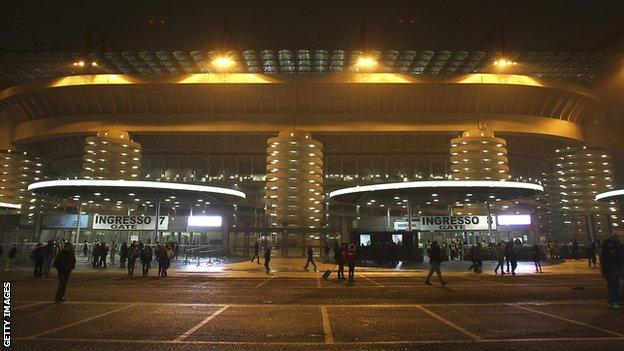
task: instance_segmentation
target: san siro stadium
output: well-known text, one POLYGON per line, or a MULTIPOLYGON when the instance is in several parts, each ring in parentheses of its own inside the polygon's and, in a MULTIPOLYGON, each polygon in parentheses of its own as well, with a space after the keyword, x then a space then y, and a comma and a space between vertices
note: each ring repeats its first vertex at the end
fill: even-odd
POLYGON ((588 242, 619 233, 623 224, 620 205, 612 201, 596 202, 596 194, 617 189, 624 177, 623 148, 621 54, 606 51, 514 52, 399 50, 284 49, 280 50, 113 52, 83 54, 64 52, 0 53, 0 189, 2 245, 43 242, 57 237, 77 242, 141 240, 145 243, 176 241, 188 249, 199 247, 246 255, 256 241, 271 242, 280 256, 302 256, 309 244, 317 251, 340 241, 353 241, 364 246, 386 241, 415 248, 432 239, 471 243, 505 240, 547 243, 588 242), (531 192, 495 191, 501 183, 535 185, 531 192), (445 191, 437 184, 461 184, 452 191, 445 191), (496 182, 485 190, 477 184, 496 182), (474 223, 487 216, 485 227, 474 223))

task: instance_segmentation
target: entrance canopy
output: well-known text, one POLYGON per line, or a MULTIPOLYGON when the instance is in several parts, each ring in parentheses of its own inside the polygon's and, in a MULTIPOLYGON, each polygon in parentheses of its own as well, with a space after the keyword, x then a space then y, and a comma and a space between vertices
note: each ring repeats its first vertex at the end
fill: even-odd
POLYGON ((148 181, 102 180, 73 179, 75 180, 59 180, 45 181, 33 183, 28 186, 29 191, 58 198, 79 199, 94 198, 99 200, 110 201, 120 200, 125 202, 147 198, 159 197, 164 198, 189 198, 206 197, 221 202, 226 202, 246 198, 245 193, 234 189, 183 183, 148 181))
POLYGON ((597 194, 595 198, 596 201, 609 202, 609 201, 622 202, 624 201, 624 189, 618 189, 597 194))
POLYGON ((434 181, 419 181, 388 183, 351 187, 337 190, 330 193, 330 198, 340 201, 349 202, 357 202, 364 198, 379 196, 407 196, 415 200, 421 199, 429 201, 434 197, 452 202, 461 201, 468 199, 476 201, 486 201, 490 199, 512 199, 530 196, 543 191, 543 187, 539 184, 523 182, 478 180, 471 181, 463 180, 438 180, 434 181))

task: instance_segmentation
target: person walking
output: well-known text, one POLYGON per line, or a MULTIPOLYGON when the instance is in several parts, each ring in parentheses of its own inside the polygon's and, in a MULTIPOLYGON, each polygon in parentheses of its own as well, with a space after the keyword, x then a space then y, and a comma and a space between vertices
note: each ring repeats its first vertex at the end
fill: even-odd
POLYGON ((164 276, 168 276, 168 275, 167 271, 170 266, 174 256, 174 251, 170 244, 166 245, 164 250, 165 252, 165 262, 163 274, 164 276))
POLYGON ((570 245, 572 257, 573 259, 578 260, 579 258, 578 254, 579 252, 579 245, 576 239, 577 238, 573 238, 570 245))
POLYGON ((356 246, 354 243, 350 243, 345 253, 345 260, 348 267, 348 282, 352 284, 354 281, 355 265, 357 261, 357 255, 356 246))
POLYGON ((271 249, 269 245, 267 245, 266 247, 265 245, 264 256, 264 262, 265 272, 268 274, 270 274, 270 267, 271 253, 271 249))
POLYGON ((142 251, 141 252, 140 258, 142 263, 142 270, 143 276, 148 276, 149 272, 149 270, 151 267, 151 263, 153 259, 153 253, 152 249, 150 245, 145 245, 142 251))
POLYGON ((612 309, 619 309, 621 304, 621 282, 624 266, 624 254, 622 246, 616 236, 613 236, 603 241, 600 252, 600 264, 601 272, 607 283, 608 299, 608 307, 612 309))
POLYGON ((475 247, 474 258, 473 258, 475 263, 474 270, 475 273, 482 273, 483 257, 483 250, 482 245, 479 241, 475 247))
POLYGON ((314 261, 313 256, 313 250, 311 246, 309 244, 307 247, 306 253, 307 251, 307 261, 304 267, 303 265, 303 269, 307 271, 310 263, 314 266, 314 271, 318 270, 317 269, 317 267, 314 261))
POLYGON ((596 251, 597 245, 595 241, 590 241, 587 245, 586 252, 588 260, 588 267, 591 268, 593 264, 594 269, 595 268, 597 263, 596 251))
POLYGON ((500 266, 501 271, 501 275, 505 275, 504 269, 505 249, 503 242, 499 242, 496 246, 494 250, 495 255, 498 263, 495 269, 495 274, 498 274, 498 270, 500 266))
POLYGON ((337 276, 338 274, 338 279, 345 279, 344 274, 344 268, 347 248, 346 243, 343 243, 339 248, 337 257, 335 257, 336 260, 338 265, 338 269, 337 276))
POLYGON ((93 246, 91 257, 92 259, 92 267, 95 268, 97 267, 99 262, 100 256, 101 247, 99 242, 95 242, 93 246))
POLYGON ((431 285, 431 278, 434 272, 436 273, 439 281, 443 287, 448 284, 443 278, 441 271, 442 256, 440 247, 437 241, 433 241, 429 251, 429 255, 430 269, 424 284, 431 285))
POLYGON ((160 277, 164 276, 166 261, 166 252, 164 248, 164 247, 159 245, 156 251, 156 257, 158 264, 158 276, 160 277))
POLYGON ((82 250, 83 254, 83 257, 87 257, 88 253, 88 243, 86 240, 83 244, 82 250))
POLYGON ((55 255, 55 251, 56 249, 53 241, 49 240, 46 245, 42 248, 43 252, 43 260, 44 260, 43 264, 42 277, 47 278, 51 269, 55 255))
POLYGON ((31 253, 30 257, 34 262, 34 277, 37 278, 41 278, 42 276, 43 267, 44 261, 44 249, 41 243, 37 243, 36 247, 31 253))
POLYGON ((105 268, 107 268, 107 258, 109 250, 109 247, 105 244, 107 243, 102 242, 101 244, 100 253, 100 257, 99 266, 105 268))
POLYGON ((257 263, 260 264, 259 259, 259 245, 258 241, 255 241, 254 247, 253 250, 253 256, 250 262, 254 263, 254 259, 257 259, 257 263))
POLYGON ((510 248, 508 253, 507 254, 509 258, 509 260, 511 264, 511 273, 512 275, 516 275, 515 271, 517 267, 517 255, 518 251, 516 245, 512 242, 510 242, 510 248))
POLYGON ((17 250, 15 243, 9 251, 6 263, 5 271, 10 271, 12 267, 12 261, 15 259, 17 251, 17 250))
POLYGON ((127 259, 128 253, 128 246, 126 242, 124 241, 121 246, 120 249, 120 268, 124 268, 127 259))
POLYGON ((128 262, 127 270, 128 272, 128 277, 133 277, 133 274, 137 258, 139 254, 137 246, 135 242, 133 242, 128 248, 127 258, 128 262))
POLYGON ((113 266, 114 264, 115 256, 117 252, 117 247, 118 245, 116 241, 113 241, 110 246, 110 261, 113 266))
POLYGON ((55 297, 55 301, 58 302, 65 301, 64 297, 66 289, 71 272, 75 267, 76 259, 74 251, 73 246, 70 242, 66 242, 54 261, 54 266, 58 273, 58 286, 55 297))
POLYGON ((506 269, 507 267, 506 271, 509 275, 510 271, 511 259, 513 248, 513 241, 511 240, 505 244, 505 251, 506 269))
POLYGON ((541 250, 537 244, 538 243, 534 243, 531 249, 531 254, 535 267, 535 272, 538 273, 542 273, 542 268, 540 260, 541 260, 541 250))
POLYGON ((324 247, 324 262, 328 263, 329 262, 329 258, 330 248, 328 243, 326 243, 326 245, 324 247))

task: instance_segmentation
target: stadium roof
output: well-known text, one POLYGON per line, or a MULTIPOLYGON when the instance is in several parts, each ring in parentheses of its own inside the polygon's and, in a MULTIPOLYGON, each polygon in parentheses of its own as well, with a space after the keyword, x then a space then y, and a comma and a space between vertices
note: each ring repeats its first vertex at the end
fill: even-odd
MULTIPOLYGON (((65 52, 19 53, 0 53, 0 89, 35 80, 89 73, 106 73, 152 75, 211 72, 211 61, 218 51, 143 51, 139 52, 126 51, 120 52, 91 53, 87 55, 65 52), (88 62, 83 68, 72 64, 82 60, 88 62), (97 62, 97 67, 90 67, 89 62, 97 62)), ((589 86, 616 68, 621 54, 579 51, 542 52, 527 51, 507 53, 504 57, 519 63, 504 72, 559 80, 589 86)), ((355 59, 361 55, 361 51, 336 49, 330 50, 289 49, 275 50, 259 50, 231 51, 226 53, 238 62, 238 71, 269 74, 286 73, 295 74, 341 72, 353 70, 355 59)), ((454 74, 484 72, 493 72, 496 68, 491 64, 504 55, 499 52, 449 50, 386 50, 382 51, 371 51, 370 55, 376 56, 379 65, 376 71, 387 72, 401 72, 411 74, 454 74)))

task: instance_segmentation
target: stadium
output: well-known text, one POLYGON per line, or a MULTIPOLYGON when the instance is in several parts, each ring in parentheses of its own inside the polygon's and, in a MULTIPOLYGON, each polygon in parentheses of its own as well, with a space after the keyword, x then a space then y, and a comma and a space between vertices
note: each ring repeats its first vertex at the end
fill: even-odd
POLYGON ((178 241, 184 245, 214 247, 238 254, 247 253, 256 240, 270 240, 282 256, 302 256, 307 245, 320 249, 336 240, 352 240, 364 245, 371 242, 420 243, 434 239, 473 242, 517 239, 523 242, 558 242, 599 240, 622 227, 621 208, 614 202, 596 202, 595 195, 617 188, 622 175, 621 122, 617 121, 622 105, 611 88, 620 89, 617 80, 621 55, 605 48, 588 51, 499 51, 334 49, 266 49, 187 51, 23 52, 7 52, 0 54, 0 148, 3 153, 0 196, 3 207, 3 242, 41 242, 58 236, 78 242, 101 240, 178 241), (331 196, 331 192, 358 186, 407 182, 488 180, 536 184, 542 188, 530 194, 492 195, 478 201, 468 188, 438 198, 435 191, 414 192, 366 193, 345 198, 331 196), (57 180, 123 180, 198 185, 241 192, 245 196, 230 198, 208 193, 141 192, 112 188, 101 193, 86 186, 28 189, 31 184, 57 180), (413 229, 420 216, 487 216, 510 217, 512 222, 473 229, 425 230, 413 229), (101 215, 136 216, 168 216, 168 227, 148 230, 95 229, 94 216, 101 215), (189 217, 220 218, 214 223, 189 226, 189 217))

